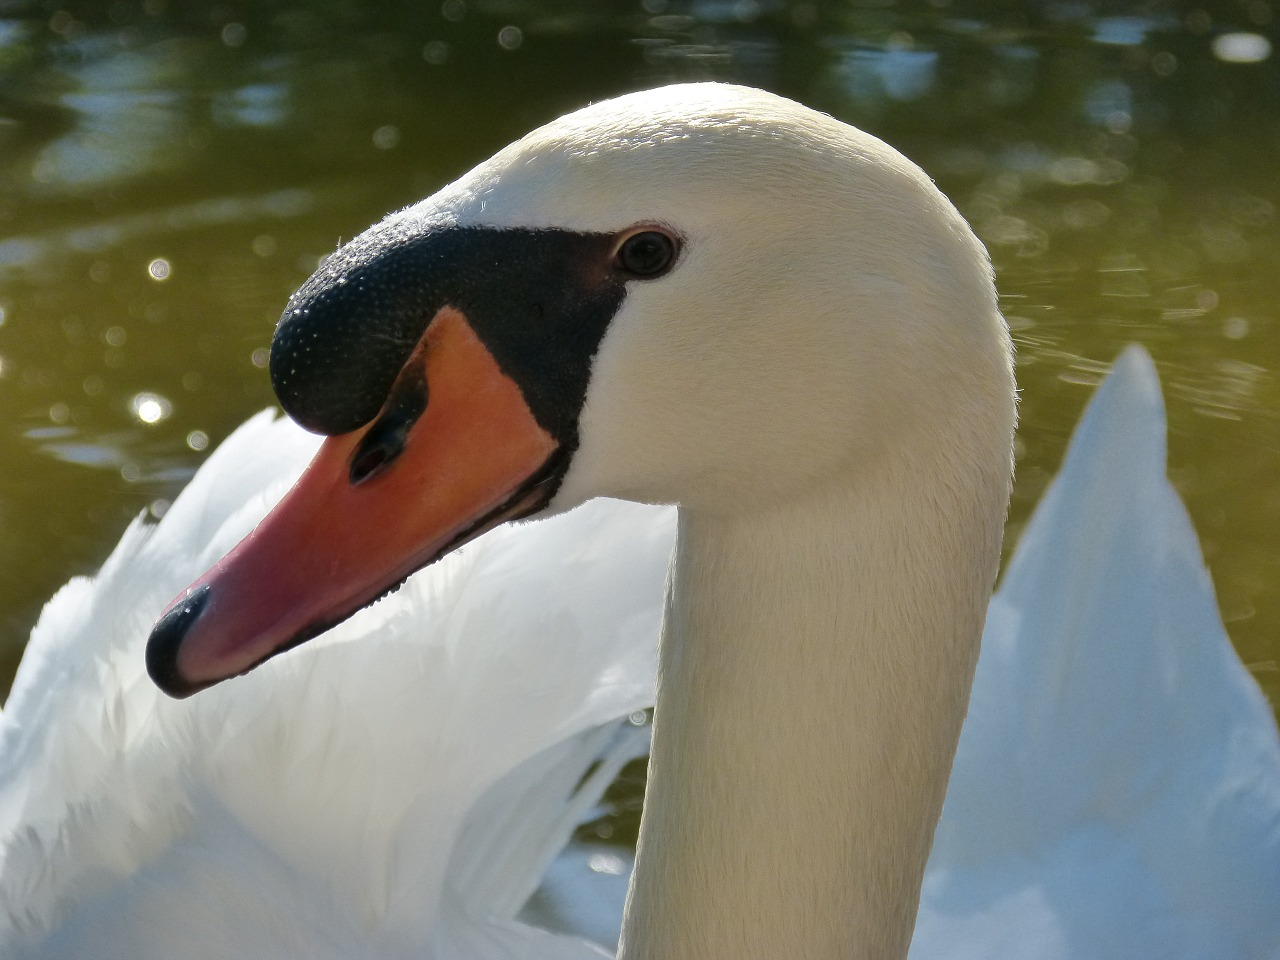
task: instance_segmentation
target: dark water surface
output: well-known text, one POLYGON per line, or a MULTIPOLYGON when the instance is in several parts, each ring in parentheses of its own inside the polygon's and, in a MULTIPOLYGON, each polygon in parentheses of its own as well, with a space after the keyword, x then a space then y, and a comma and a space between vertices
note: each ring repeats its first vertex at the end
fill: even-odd
POLYGON ((1280 703, 1280 336, 1280 240, 1277 235, 1280 93, 1272 5, 1264 0, 1203 5, 1040 2, 1011 15, 986 4, 698 2, 542 3, 513 0, 377 3, 194 2, 0 3, 0 675, 6 683, 42 602, 72 574, 92 572, 139 510, 161 511, 211 448, 250 413, 272 403, 264 355, 284 300, 325 254, 389 210, 415 201, 537 124, 589 101, 668 80, 715 78, 759 84, 866 128, 896 145, 932 173, 990 246, 1018 347, 1023 419, 1010 545, 1055 469, 1072 425, 1107 364, 1126 342, 1143 342, 1157 358, 1170 406, 1170 470, 1199 528, 1230 635, 1274 703, 1280 703))

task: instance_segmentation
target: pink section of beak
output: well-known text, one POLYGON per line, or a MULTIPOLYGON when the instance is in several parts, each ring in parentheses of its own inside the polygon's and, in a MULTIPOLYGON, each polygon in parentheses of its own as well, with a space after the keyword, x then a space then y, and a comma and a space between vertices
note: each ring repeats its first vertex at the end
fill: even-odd
POLYGON ((557 443, 534 419, 517 385, 502 372, 460 312, 446 307, 434 318, 409 364, 423 364, 430 393, 426 409, 411 428, 400 455, 379 473, 356 485, 350 479, 352 457, 368 429, 326 440, 296 485, 251 534, 170 605, 152 632, 147 651, 148 668, 158 685, 173 696, 184 696, 240 673, 318 634, 399 585, 411 573, 492 525, 534 510, 548 498, 554 486, 557 443))

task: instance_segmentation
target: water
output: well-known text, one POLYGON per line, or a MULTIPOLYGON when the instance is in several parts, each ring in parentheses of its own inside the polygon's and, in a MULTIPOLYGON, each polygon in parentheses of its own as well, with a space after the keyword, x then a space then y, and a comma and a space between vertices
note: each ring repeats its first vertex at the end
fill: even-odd
POLYGON ((92 572, 139 510, 161 511, 208 451, 248 414, 273 402, 263 364, 273 325, 286 298, 325 254, 387 211, 416 200, 535 125, 589 101, 668 80, 713 78, 755 83, 832 113, 888 139, 931 172, 990 246, 1018 346, 1023 418, 1010 544, 1045 486, 1092 386, 1124 343, 1141 341, 1156 355, 1170 404, 1170 469, 1199 529, 1233 641, 1275 704, 1280 702, 1280 347, 1276 169, 1280 168, 1280 78, 1269 2, 1219 3, 1184 11, 1058 1, 999 16, 979 4, 782 4, 748 0, 614 4, 460 0, 424 4, 120 2, 0 5, 0 515, 0 676, 8 678, 42 602, 72 574, 92 572))

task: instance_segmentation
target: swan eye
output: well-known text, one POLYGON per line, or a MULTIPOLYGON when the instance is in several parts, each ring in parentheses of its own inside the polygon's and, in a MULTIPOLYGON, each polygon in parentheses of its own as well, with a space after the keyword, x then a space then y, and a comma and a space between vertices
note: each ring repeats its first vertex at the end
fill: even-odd
POLYGON ((655 230, 646 230, 631 235, 625 239, 619 248, 616 257, 618 265, 624 271, 638 277, 650 278, 658 276, 667 271, 675 260, 677 249, 675 240, 666 233, 655 230))

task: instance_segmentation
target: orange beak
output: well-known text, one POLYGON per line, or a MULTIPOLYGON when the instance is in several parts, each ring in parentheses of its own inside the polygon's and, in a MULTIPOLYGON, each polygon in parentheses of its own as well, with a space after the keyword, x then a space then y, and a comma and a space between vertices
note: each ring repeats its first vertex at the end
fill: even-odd
POLYGON ((157 685, 178 698, 249 670, 270 657, 310 639, 396 587, 413 572, 501 522, 533 513, 551 499, 564 468, 558 442, 537 423, 517 384, 504 374, 461 312, 446 306, 435 315, 397 382, 425 383, 425 405, 389 453, 369 443, 384 417, 368 427, 326 440, 295 486, 253 532, 168 607, 151 634, 147 650, 147 667, 157 685))

